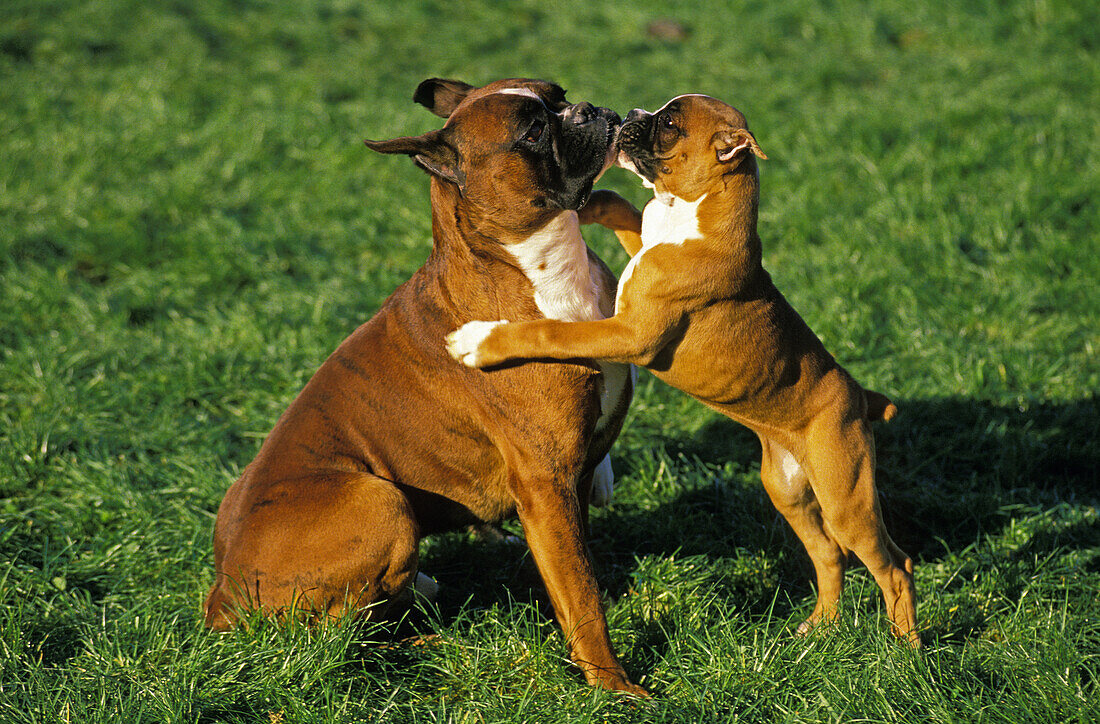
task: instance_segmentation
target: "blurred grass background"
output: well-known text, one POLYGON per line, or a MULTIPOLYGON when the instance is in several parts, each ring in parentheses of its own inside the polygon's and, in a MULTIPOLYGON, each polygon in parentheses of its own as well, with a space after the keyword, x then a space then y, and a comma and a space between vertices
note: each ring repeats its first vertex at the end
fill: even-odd
MULTIPOLYGON (((69 721, 1092 721, 1099 706, 1100 467, 1100 293, 1100 110, 1100 8, 1089 0, 866 2, 828 0, 644 3, 422 1, 393 4, 327 0, 7 1, 0 7, 0 720, 69 721), (794 640, 789 631, 813 606, 810 563, 759 487, 755 437, 644 375, 614 459, 620 480, 614 508, 594 514, 592 544, 616 643, 632 676, 657 695, 652 705, 628 705, 584 686, 569 666, 536 573, 523 552, 450 534, 423 543, 424 568, 443 584, 440 602, 409 625, 443 635, 438 646, 378 648, 383 632, 343 625, 311 630, 265 626, 224 638, 202 631, 197 608, 212 577, 210 538, 216 505, 288 403, 330 351, 426 258, 431 243, 426 177, 404 159, 373 156, 360 140, 421 133, 440 122, 409 99, 418 81, 436 75, 478 83, 518 74, 557 80, 575 101, 654 109, 679 92, 708 92, 743 110, 763 148, 761 232, 767 265, 778 285, 854 376, 898 402, 901 418, 877 430, 882 497, 893 537, 916 558, 926 653, 913 655, 888 640, 876 588, 862 569, 851 572, 842 625, 829 636, 794 640)), ((649 193, 616 169, 600 182, 642 205, 649 193)), ((609 234, 591 229, 588 241, 618 271, 626 260, 609 234)))

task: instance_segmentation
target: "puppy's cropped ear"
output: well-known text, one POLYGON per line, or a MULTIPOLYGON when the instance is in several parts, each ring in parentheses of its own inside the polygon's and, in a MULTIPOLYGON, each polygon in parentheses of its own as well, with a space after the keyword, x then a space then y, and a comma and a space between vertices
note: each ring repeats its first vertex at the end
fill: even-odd
POLYGON ((751 132, 746 129, 721 130, 713 136, 712 143, 716 150, 717 160, 721 163, 728 163, 732 161, 743 153, 751 151, 756 156, 762 159, 768 159, 757 143, 751 132))
POLYGON ((436 78, 431 78, 420 83, 414 93, 413 100, 429 109, 432 113, 447 119, 461 102, 475 87, 461 81, 436 78))
POLYGON ((460 191, 465 191, 465 176, 460 167, 460 161, 458 153, 445 137, 445 128, 414 137, 401 137, 383 141, 365 140, 365 145, 378 152, 388 154, 404 154, 410 156, 416 164, 430 173, 459 186, 460 191))

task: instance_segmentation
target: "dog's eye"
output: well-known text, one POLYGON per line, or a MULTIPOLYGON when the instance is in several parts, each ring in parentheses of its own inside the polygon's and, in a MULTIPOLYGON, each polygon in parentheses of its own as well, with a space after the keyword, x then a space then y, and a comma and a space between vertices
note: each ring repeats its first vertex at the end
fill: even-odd
POLYGON ((545 123, 541 121, 535 121, 524 136, 524 141, 532 144, 536 144, 543 134, 545 127, 545 123))
POLYGON ((670 115, 662 115, 659 121, 662 128, 667 129, 672 129, 676 127, 670 115))

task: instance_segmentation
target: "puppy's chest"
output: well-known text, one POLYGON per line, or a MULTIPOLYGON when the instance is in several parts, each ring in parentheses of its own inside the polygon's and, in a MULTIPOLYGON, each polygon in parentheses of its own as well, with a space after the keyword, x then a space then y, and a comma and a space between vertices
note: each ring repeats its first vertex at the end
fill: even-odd
POLYGON ((641 233, 643 248, 661 244, 680 244, 689 239, 701 238, 698 215, 699 208, 705 199, 705 195, 692 202, 685 201, 677 197, 661 193, 647 204, 643 212, 641 233))
POLYGON ((698 210, 700 205, 706 197, 701 197, 693 202, 688 202, 671 195, 658 195, 647 204, 643 212, 641 232, 642 247, 626 266, 619 282, 617 299, 621 297, 623 290, 635 273, 638 267, 645 265, 644 257, 647 250, 663 244, 680 245, 689 240, 703 238, 699 227, 698 210))

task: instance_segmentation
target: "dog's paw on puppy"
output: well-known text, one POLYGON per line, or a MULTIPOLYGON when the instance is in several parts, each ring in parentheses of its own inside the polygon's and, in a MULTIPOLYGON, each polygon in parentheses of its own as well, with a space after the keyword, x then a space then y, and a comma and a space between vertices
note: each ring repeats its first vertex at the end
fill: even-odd
POLYGON ((485 365, 479 350, 481 343, 485 340, 495 327, 506 324, 508 320, 500 320, 496 321, 471 321, 446 336, 446 348, 451 357, 457 361, 471 368, 475 368, 485 365))

